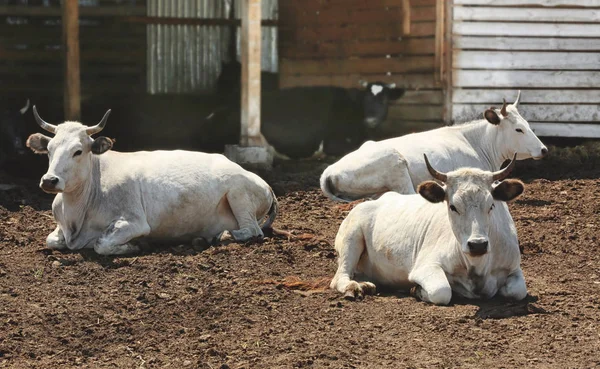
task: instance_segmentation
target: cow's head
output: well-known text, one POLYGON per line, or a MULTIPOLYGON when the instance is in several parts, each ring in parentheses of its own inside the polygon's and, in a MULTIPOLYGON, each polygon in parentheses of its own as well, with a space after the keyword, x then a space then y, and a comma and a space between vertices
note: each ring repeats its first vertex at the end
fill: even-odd
POLYGON ((25 131, 24 116, 30 105, 30 101, 27 99, 25 106, 19 109, 15 107, 14 110, 10 108, 0 114, 0 147, 4 153, 6 153, 9 157, 17 155, 21 155, 25 153, 25 148, 24 141, 25 131))
POLYGON ((395 83, 387 84, 380 82, 371 83, 364 81, 360 81, 361 86, 365 88, 363 96, 363 109, 364 113, 363 122, 366 127, 370 129, 374 129, 383 123, 387 117, 388 112, 389 102, 398 99, 404 95, 405 89, 397 88, 395 83))
POLYGON ((507 104, 505 100, 501 109, 492 107, 484 112, 485 119, 490 123, 497 126, 499 135, 498 139, 503 153, 509 155, 516 151, 518 160, 529 159, 529 158, 540 159, 546 155, 548 151, 547 147, 542 143, 532 130, 529 124, 519 113, 517 109, 520 97, 520 90, 516 100, 513 104, 507 104))
POLYGON ((40 133, 32 134, 27 141, 27 146, 38 154, 49 154, 49 168, 40 181, 40 188, 47 193, 71 192, 81 187, 90 176, 92 168, 92 161, 93 155, 99 155, 112 148, 113 141, 106 137, 91 138, 90 136, 99 132, 103 129, 111 110, 107 111, 102 119, 97 125, 89 127, 77 122, 67 122, 57 125, 53 125, 46 122, 39 116, 34 105, 33 111, 36 122, 45 130, 55 135, 51 138, 40 133))
POLYGON ((504 180, 514 168, 516 155, 507 167, 497 172, 489 172, 473 168, 463 168, 447 173, 438 172, 430 164, 425 155, 425 161, 430 174, 440 183, 433 181, 427 181, 419 184, 418 191, 424 198, 433 203, 446 202, 449 220, 454 234, 461 247, 463 253, 473 257, 481 256, 488 252, 489 236, 492 215, 497 201, 509 201, 515 199, 523 192, 524 186, 521 181, 513 179, 504 180))

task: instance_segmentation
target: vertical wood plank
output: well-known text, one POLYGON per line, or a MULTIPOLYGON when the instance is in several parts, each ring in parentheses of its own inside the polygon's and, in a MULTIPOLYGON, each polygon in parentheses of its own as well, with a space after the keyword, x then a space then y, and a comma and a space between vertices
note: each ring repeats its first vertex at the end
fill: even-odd
POLYGON ((411 12, 410 1, 408 0, 403 0, 402 3, 402 15, 403 19, 402 20, 403 34, 406 35, 410 35, 411 31, 411 12))
POLYGON ((261 83, 260 75, 261 71, 261 0, 242 0, 241 51, 242 74, 241 99, 241 131, 240 146, 262 146, 260 129, 261 83))
POLYGON ((452 104, 453 82, 452 70, 453 50, 453 39, 452 35, 453 23, 453 0, 443 1, 444 11, 443 17, 444 21, 443 44, 443 58, 442 62, 443 68, 443 73, 442 77, 444 81, 444 99, 443 120, 447 125, 451 124, 453 102, 452 104))
POLYGON ((62 11, 64 61, 64 73, 65 77, 64 84, 64 112, 66 120, 80 120, 81 116, 80 74, 79 28, 78 20, 79 16, 79 11, 78 0, 63 0, 62 11))
POLYGON ((436 19, 435 42, 435 54, 434 58, 435 78, 435 82, 441 84, 443 80, 444 68, 443 64, 444 44, 444 0, 436 0, 436 19))

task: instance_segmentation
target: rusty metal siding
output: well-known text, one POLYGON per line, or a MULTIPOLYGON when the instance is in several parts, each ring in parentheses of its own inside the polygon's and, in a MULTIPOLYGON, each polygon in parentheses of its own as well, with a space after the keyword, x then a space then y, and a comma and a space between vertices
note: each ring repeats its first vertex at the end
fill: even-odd
MULTIPOLYGON (((149 25, 147 35, 147 67, 148 92, 152 94, 171 93, 178 94, 211 91, 221 70, 221 63, 226 57, 229 35, 229 28, 224 26, 157 25, 149 25)), ((231 0, 148 0, 147 11, 148 16, 192 18, 227 18, 231 4, 231 0)), ((263 70, 277 71, 277 33, 275 28, 263 27, 263 70)), ((263 0, 263 19, 277 19, 277 0, 263 0)), ((239 18, 240 10, 240 1, 236 1, 236 17, 239 18)))

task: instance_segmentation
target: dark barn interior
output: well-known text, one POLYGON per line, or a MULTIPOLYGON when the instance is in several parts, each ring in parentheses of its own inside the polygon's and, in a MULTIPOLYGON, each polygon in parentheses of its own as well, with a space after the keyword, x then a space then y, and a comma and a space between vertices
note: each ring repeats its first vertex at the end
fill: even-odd
MULTIPOLYGON (((158 0, 79 0, 80 87, 81 121, 89 125, 97 122, 108 108, 113 109, 105 133, 118 139, 115 149, 124 151, 144 149, 179 148, 221 152, 225 143, 236 143, 239 139, 239 126, 226 122, 228 115, 240 114, 236 110, 215 116, 210 114, 227 110, 225 100, 232 97, 218 92, 217 78, 223 72, 222 63, 232 62, 231 34, 239 27, 239 11, 230 12, 231 1, 189 1, 176 4, 158 0)), ((376 132, 377 138, 441 126, 443 111, 440 46, 436 39, 436 12, 436 0, 353 0, 263 1, 263 67, 280 88, 308 86, 335 86, 357 89, 360 81, 393 83, 407 90, 402 98, 391 103, 387 120, 376 132)), ((64 15, 60 0, 1 0, 0 5, 1 28, 0 45, 0 97, 2 104, 19 109, 29 98, 46 121, 59 122, 66 120, 64 111, 66 84, 64 34, 61 20, 64 15)), ((27 130, 37 131, 32 115, 26 114, 27 130)), ((263 76, 263 90, 270 85, 263 76)))

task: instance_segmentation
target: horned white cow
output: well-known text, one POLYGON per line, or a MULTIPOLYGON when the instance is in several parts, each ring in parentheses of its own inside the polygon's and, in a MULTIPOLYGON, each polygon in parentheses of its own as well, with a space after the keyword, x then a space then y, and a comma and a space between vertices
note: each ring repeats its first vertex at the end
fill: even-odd
POLYGON ((514 160, 504 169, 494 173, 472 168, 464 168, 444 174, 433 169, 425 157, 425 162, 432 177, 441 182, 427 181, 418 186, 419 194, 405 195, 390 191, 377 200, 361 203, 352 210, 341 225, 335 240, 335 248, 339 255, 337 271, 331 283, 331 288, 343 293, 349 298, 360 298, 366 293, 374 293, 377 283, 398 289, 415 287, 417 297, 431 303, 445 305, 449 303, 454 292, 467 298, 490 298, 497 294, 517 300, 523 299, 527 293, 525 282, 520 265, 520 254, 515 226, 505 202, 515 198, 523 192, 523 183, 514 179, 504 180, 514 166, 514 160), (362 274, 363 279, 355 280, 354 274, 362 274))
POLYGON ((264 234, 257 220, 264 219, 263 228, 271 225, 277 213, 277 201, 270 187, 259 177, 220 155, 183 151, 161 151, 125 153, 110 151, 114 142, 106 137, 91 138, 90 136, 101 131, 106 123, 110 109, 97 126, 88 127, 76 122, 67 122, 57 125, 49 124, 40 118, 34 105, 33 111, 36 121, 44 129, 56 135, 52 138, 37 133, 30 136, 26 144, 35 152, 49 154, 49 169, 41 180, 40 186, 45 192, 56 194, 52 208, 57 227, 47 238, 47 247, 55 249, 72 249, 93 248, 99 254, 123 254, 138 251, 139 246, 130 241, 138 239, 173 240, 181 241, 202 238, 211 241, 227 229, 236 240, 244 241, 264 234))
POLYGON ((548 150, 531 129, 528 122, 520 115, 517 109, 520 97, 520 91, 514 104, 509 105, 505 102, 501 109, 490 108, 484 112, 485 119, 459 125, 437 129, 376 142, 368 141, 357 150, 345 156, 324 170, 320 180, 321 189, 329 198, 339 201, 347 201, 392 191, 403 193, 414 193, 418 184, 431 178, 422 159, 422 154, 426 153, 433 165, 443 171, 450 171, 462 167, 471 167, 491 171, 498 170, 503 162, 511 157, 516 151, 518 160, 531 158, 540 159, 547 154, 548 150))

